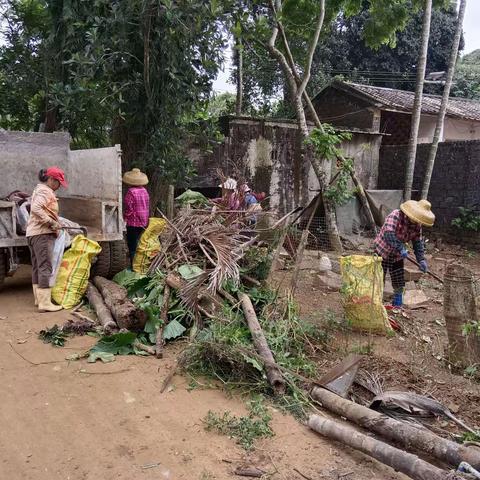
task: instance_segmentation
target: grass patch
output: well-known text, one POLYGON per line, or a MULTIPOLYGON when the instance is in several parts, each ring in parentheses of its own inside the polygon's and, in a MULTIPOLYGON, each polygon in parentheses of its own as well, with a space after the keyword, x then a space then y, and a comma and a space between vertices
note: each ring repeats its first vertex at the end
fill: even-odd
POLYGON ((203 420, 206 431, 215 431, 236 440, 236 443, 240 445, 246 450, 253 450, 256 439, 261 438, 272 437, 274 433, 270 426, 271 416, 264 402, 263 397, 258 396, 248 402, 248 415, 238 417, 227 411, 221 414, 209 411, 203 420))

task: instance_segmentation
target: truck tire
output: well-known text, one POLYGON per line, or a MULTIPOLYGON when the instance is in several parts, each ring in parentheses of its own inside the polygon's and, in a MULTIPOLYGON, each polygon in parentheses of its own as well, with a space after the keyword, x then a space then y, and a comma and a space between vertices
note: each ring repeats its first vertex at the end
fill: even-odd
POLYGON ((109 279, 110 269, 110 242, 99 242, 102 249, 99 255, 97 256, 96 261, 92 266, 91 271, 91 277, 97 276, 101 276, 109 279))
POLYGON ((92 265, 91 276, 101 276, 109 279, 127 267, 126 250, 125 242, 121 239, 120 241, 106 242, 100 242, 102 250, 98 256, 96 262, 92 265))
POLYGON ((0 250, 0 291, 2 290, 5 284, 6 275, 7 269, 7 258, 6 251, 2 250, 0 250))
POLYGON ((110 242, 110 276, 112 277, 127 267, 126 245, 124 240, 110 242))

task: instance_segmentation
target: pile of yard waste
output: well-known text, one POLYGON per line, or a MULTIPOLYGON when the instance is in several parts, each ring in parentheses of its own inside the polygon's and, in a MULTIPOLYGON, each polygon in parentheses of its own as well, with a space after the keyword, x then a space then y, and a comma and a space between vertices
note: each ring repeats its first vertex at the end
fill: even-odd
MULTIPOLYGON (((41 331, 43 341, 62 346, 69 335, 86 333, 99 336, 97 343, 86 353, 68 359, 87 358, 89 362, 114 360, 116 355, 136 354, 162 357, 166 343, 176 340, 184 346, 177 358, 177 366, 196 378, 200 376, 212 378, 227 388, 237 388, 250 393, 271 395, 277 405, 305 421, 312 430, 363 452, 415 479, 479 478, 480 450, 456 440, 478 440, 478 432, 455 417, 450 410, 434 399, 411 392, 388 391, 381 378, 359 368, 363 356, 351 355, 328 371, 319 368, 320 360, 328 359, 328 331, 301 319, 293 298, 274 287, 268 279, 279 241, 264 243, 251 228, 245 214, 187 204, 172 221, 163 218, 161 235, 155 233, 156 251, 134 271, 124 270, 110 280, 95 276, 89 283, 85 295, 96 314, 96 322, 77 310, 64 326, 41 331), (435 433, 423 420, 426 416, 448 418, 466 432, 462 439, 435 433), (312 413, 318 405, 371 433, 367 435, 342 423, 312 413), (440 467, 429 462, 436 457, 440 467), (463 478, 463 472, 474 476, 463 478), (425 457, 419 459, 412 451, 425 457), (453 466, 458 472, 448 471, 453 466)), ((232 417, 220 419, 211 414, 207 423, 216 430, 241 429, 243 420, 232 417)), ((163 382, 163 393, 176 371, 175 367, 163 382)), ((385 318, 380 313, 377 320, 383 325, 385 318)), ((281 232, 275 232, 274 239, 282 238, 281 232)), ((343 257, 341 264, 345 265, 349 257, 343 257)))

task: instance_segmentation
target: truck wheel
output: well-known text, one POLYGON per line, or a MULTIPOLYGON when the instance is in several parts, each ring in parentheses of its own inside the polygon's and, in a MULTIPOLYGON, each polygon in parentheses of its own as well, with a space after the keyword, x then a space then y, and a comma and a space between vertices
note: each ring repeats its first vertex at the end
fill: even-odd
POLYGON ((91 272, 91 277, 97 276, 101 276, 107 278, 109 277, 110 271, 110 242, 99 242, 102 249, 97 257, 96 262, 92 265, 91 272))
POLYGON ((110 276, 112 277, 127 267, 126 245, 123 239, 119 241, 110 242, 110 276))
POLYGON ((3 288, 5 283, 7 268, 7 258, 6 251, 2 250, 0 250, 0 292, 3 288))
POLYGON ((91 276, 101 276, 107 278, 111 278, 118 273, 127 267, 126 251, 125 242, 121 239, 120 241, 106 242, 100 242, 102 250, 98 256, 96 262, 92 265, 91 276))

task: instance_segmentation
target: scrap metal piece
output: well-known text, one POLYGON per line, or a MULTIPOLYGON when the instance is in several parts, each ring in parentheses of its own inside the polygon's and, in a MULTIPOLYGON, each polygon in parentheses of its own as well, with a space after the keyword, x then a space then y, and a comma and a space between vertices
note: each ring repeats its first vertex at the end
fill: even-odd
POLYGON ((345 398, 354 381, 358 371, 362 357, 361 355, 351 354, 342 361, 342 362, 334 367, 325 375, 320 379, 319 384, 334 393, 344 398, 345 398))

